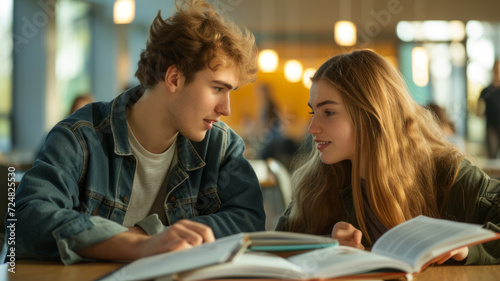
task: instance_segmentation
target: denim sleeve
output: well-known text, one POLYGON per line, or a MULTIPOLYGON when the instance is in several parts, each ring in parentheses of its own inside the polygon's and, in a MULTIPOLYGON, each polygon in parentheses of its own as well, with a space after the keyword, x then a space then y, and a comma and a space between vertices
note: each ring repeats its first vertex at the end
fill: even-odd
POLYGON ((98 216, 93 216, 89 219, 84 216, 80 216, 64 225, 61 226, 53 231, 53 235, 56 240, 61 261, 67 265, 88 260, 78 255, 75 251, 82 249, 97 243, 108 239, 120 233, 128 230, 129 229, 117 223, 98 216), (66 233, 72 233, 72 228, 80 228, 82 224, 87 228, 75 235, 67 237, 66 233))
POLYGON ((59 124, 50 132, 39 156, 30 170, 26 172, 16 192, 16 210, 15 214, 16 222, 15 234, 16 238, 16 255, 21 258, 50 259, 61 259, 66 265, 81 260, 74 252, 109 238, 128 229, 114 222, 79 212, 80 202, 80 193, 78 183, 83 174, 83 162, 84 155, 81 141, 73 133, 71 129, 59 124))
POLYGON ((169 228, 165 226, 164 226, 159 218, 157 214, 153 214, 136 223, 135 226, 139 227, 145 232, 149 235, 152 236, 156 234, 160 233, 169 228))
POLYGON ((245 147, 242 139, 235 132, 228 128, 228 133, 227 138, 222 144, 222 149, 225 149, 218 173, 218 193, 221 203, 219 210, 215 213, 192 218, 190 219, 210 226, 216 237, 221 237, 241 232, 246 232, 261 231, 265 229, 265 216, 262 193, 256 174, 247 159, 243 155, 245 147))

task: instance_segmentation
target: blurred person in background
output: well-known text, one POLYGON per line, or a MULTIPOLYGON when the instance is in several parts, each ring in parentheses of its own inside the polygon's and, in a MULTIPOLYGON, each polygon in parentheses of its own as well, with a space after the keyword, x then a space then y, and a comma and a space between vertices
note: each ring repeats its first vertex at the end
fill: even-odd
POLYGON ((298 146, 293 139, 289 138, 284 132, 285 123, 289 122, 288 120, 284 120, 283 115, 281 114, 275 101, 273 91, 270 85, 265 83, 262 83, 256 86, 256 94, 260 102, 260 117, 258 125, 256 127, 257 131, 255 135, 260 139, 257 144, 258 150, 257 156, 261 159, 273 158, 279 161, 289 170, 294 154, 298 148, 298 146))
POLYGON ((443 132, 444 137, 450 142, 455 145, 463 151, 466 149, 464 140, 461 136, 457 135, 454 122, 450 119, 446 111, 446 109, 434 103, 430 103, 425 107, 432 112, 437 121, 440 125, 443 132))
POLYGON ((77 110, 81 108, 86 105, 95 101, 94 96, 89 93, 86 94, 78 95, 73 101, 71 106, 70 109, 68 116, 72 114, 77 110))
POLYGON ((481 92, 477 106, 477 116, 485 116, 486 122, 486 141, 488 157, 491 158, 497 158, 500 147, 500 60, 496 60, 493 69, 493 82, 481 92))

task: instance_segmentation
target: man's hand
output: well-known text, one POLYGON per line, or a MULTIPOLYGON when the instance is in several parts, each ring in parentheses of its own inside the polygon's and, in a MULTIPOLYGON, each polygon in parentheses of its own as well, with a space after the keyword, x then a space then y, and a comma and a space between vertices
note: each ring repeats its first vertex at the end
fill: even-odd
POLYGON ((364 250, 364 246, 361 244, 362 232, 350 224, 342 221, 335 224, 332 231, 332 238, 337 239, 340 245, 353 247, 364 250))
POLYGON ((436 262, 437 264, 441 264, 450 259, 451 258, 455 259, 457 261, 461 261, 467 258, 469 250, 468 247, 464 247, 450 252, 443 256, 437 261, 436 262))
POLYGON ((203 224, 187 220, 181 220, 170 227, 161 233, 153 236, 148 236, 142 229, 135 227, 130 227, 128 231, 120 233, 106 240, 78 251, 76 252, 82 257, 105 260, 133 260, 144 257, 171 251, 186 249, 199 245, 206 242, 211 242, 215 240, 213 232, 211 228, 203 224))
POLYGON ((200 245, 205 242, 213 242, 215 239, 214 235, 210 227, 199 223, 188 220, 181 220, 173 225, 168 229, 163 232, 150 237, 149 239, 143 241, 141 256, 148 256, 165 252, 191 248, 194 246, 200 245))

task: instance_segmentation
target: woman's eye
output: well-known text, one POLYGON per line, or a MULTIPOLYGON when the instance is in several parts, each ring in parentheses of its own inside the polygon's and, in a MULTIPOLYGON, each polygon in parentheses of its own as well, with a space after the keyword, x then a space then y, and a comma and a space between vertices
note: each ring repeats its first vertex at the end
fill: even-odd
POLYGON ((325 111, 325 115, 328 116, 334 115, 335 113, 336 112, 329 111, 325 111))
POLYGON ((224 89, 220 87, 214 87, 215 91, 218 92, 222 91, 224 89))
POLYGON ((309 113, 307 114, 314 115, 314 112, 312 111, 311 112, 307 112, 309 113))

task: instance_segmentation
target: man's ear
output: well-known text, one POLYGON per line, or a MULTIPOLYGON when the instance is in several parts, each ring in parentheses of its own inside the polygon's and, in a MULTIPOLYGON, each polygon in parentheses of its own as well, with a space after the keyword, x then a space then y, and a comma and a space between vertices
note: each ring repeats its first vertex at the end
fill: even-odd
POLYGON ((166 86, 171 92, 175 92, 179 86, 180 79, 181 75, 178 68, 174 65, 170 65, 172 66, 169 66, 166 72, 164 79, 166 86))

